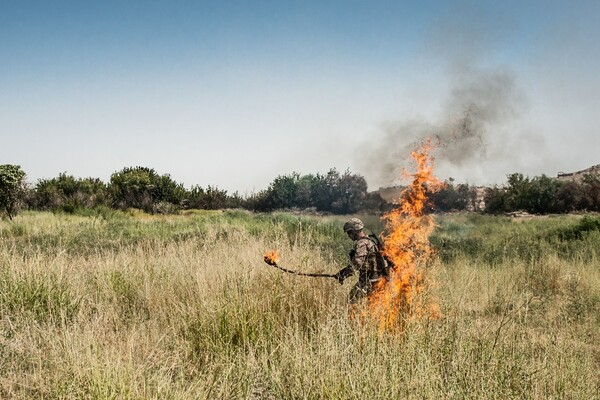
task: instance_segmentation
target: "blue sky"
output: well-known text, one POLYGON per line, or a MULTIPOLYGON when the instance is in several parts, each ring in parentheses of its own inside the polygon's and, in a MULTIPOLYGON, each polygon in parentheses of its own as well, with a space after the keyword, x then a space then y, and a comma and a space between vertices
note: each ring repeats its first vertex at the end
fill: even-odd
POLYGON ((108 180, 113 172, 134 165, 149 166, 187 185, 211 185, 245 194, 264 189, 278 174, 327 172, 332 167, 365 175, 371 188, 396 183, 410 144, 422 136, 448 133, 470 106, 478 110, 477 140, 469 138, 438 154, 438 175, 476 184, 502 183, 507 173, 518 172, 535 175, 577 170, 599 163, 600 45, 600 1, 507 1, 503 2, 405 1, 148 1, 0 1, 0 163, 21 164, 32 183, 65 172, 81 177, 92 176, 108 180))

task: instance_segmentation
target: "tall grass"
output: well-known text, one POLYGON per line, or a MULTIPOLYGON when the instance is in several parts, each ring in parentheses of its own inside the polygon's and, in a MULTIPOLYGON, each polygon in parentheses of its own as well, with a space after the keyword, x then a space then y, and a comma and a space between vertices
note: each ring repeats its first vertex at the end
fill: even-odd
POLYGON ((600 263, 597 252, 600 240, 593 230, 579 237, 557 238, 558 233, 577 228, 581 219, 569 217, 522 221, 468 216, 443 217, 434 239, 439 257, 431 266, 437 283, 433 289, 445 316, 438 320, 413 320, 402 335, 381 334, 373 327, 350 317, 345 301, 350 285, 340 286, 335 280, 305 278, 285 274, 262 263, 263 252, 275 248, 281 253, 282 265, 307 271, 333 272, 345 264, 350 243, 340 230, 343 220, 333 217, 300 217, 287 214, 259 215, 237 212, 196 212, 181 216, 160 217, 119 213, 85 216, 25 213, 11 222, 0 222, 0 398, 182 399, 451 398, 600 398, 600 263))

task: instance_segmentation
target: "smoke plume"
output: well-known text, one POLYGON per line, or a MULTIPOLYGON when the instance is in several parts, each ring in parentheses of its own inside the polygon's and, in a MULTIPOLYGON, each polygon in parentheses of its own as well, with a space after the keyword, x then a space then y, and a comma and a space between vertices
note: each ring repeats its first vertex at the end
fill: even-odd
MULTIPOLYGON (((495 28, 482 22, 485 18, 472 9, 455 11, 449 22, 441 23, 432 35, 431 58, 433 65, 443 65, 449 89, 437 118, 409 118, 385 123, 378 137, 370 140, 366 147, 370 149, 362 167, 373 181, 383 186, 398 184, 411 151, 425 138, 432 137, 438 140, 439 149, 436 154, 436 166, 440 171, 455 174, 462 178, 473 179, 479 166, 491 157, 512 157, 506 150, 506 143, 512 141, 509 137, 526 104, 525 96, 517 86, 515 75, 508 67, 499 67, 490 62, 495 38, 501 36, 502 29, 496 28, 496 35, 489 32, 495 28), (468 21, 479 21, 479 26, 468 21)), ((365 155, 364 147, 361 152, 365 155)))

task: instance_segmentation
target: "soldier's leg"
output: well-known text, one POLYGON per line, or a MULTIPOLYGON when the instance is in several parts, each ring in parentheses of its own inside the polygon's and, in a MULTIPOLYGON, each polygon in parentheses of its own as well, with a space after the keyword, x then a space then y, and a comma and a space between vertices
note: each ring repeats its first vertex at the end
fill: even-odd
POLYGON ((361 314, 363 311, 361 310, 362 304, 361 300, 367 296, 367 290, 363 286, 357 283, 352 287, 348 296, 348 314, 350 319, 354 320, 358 317, 361 324, 363 323, 361 314))
POLYGON ((368 292, 363 286, 358 283, 356 283, 352 288, 349 293, 348 297, 348 301, 350 304, 354 304, 358 303, 361 299, 367 296, 368 292))

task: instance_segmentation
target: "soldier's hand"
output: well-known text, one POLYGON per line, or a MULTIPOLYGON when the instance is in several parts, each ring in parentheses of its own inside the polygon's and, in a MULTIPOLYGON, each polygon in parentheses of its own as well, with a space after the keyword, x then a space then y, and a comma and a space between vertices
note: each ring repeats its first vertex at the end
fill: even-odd
POLYGON ((356 251, 355 249, 351 249, 349 252, 349 256, 350 260, 353 260, 355 255, 356 251))
POLYGON ((354 274, 354 271, 351 265, 348 266, 340 270, 335 276, 335 277, 341 285, 342 283, 343 285, 344 280, 354 274))

